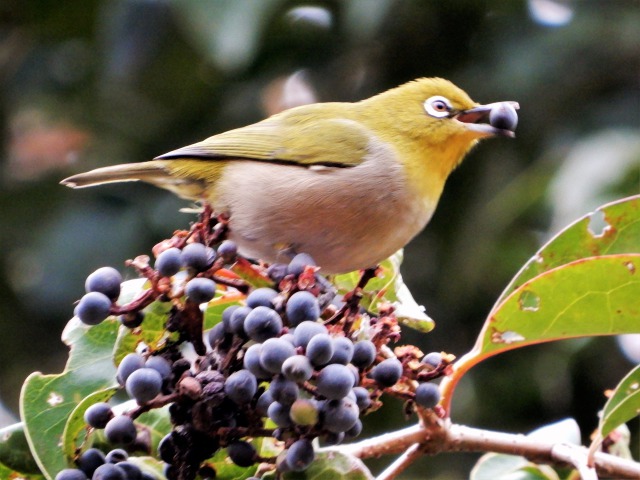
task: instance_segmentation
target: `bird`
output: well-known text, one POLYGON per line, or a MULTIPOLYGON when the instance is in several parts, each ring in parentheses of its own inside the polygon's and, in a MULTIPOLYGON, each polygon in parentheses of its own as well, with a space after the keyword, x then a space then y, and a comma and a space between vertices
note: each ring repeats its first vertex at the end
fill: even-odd
POLYGON ((256 123, 214 135, 200 142, 174 150, 147 161, 102 167, 64 179, 61 183, 69 187, 78 188, 115 182, 143 181, 168 190, 184 199, 209 203, 214 212, 228 217, 228 238, 236 242, 239 253, 248 258, 269 263, 284 263, 296 254, 304 252, 313 258, 323 273, 332 274, 372 268, 402 248, 425 227, 433 215, 448 176, 481 139, 498 136, 513 137, 517 121, 518 102, 504 101, 481 105, 473 101, 465 91, 446 79, 432 77, 417 79, 358 102, 332 102, 309 104, 282 111, 256 123))

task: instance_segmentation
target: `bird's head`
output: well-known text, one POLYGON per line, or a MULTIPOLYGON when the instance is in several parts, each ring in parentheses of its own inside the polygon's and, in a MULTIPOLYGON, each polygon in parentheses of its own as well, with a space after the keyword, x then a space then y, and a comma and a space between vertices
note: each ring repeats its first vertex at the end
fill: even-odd
POLYGON ((480 139, 495 136, 513 137, 518 118, 516 111, 519 107, 516 102, 499 102, 482 105, 473 101, 467 93, 449 81, 441 78, 422 78, 397 87, 362 102, 368 122, 384 140, 394 145, 410 177, 420 182, 420 188, 438 195, 446 178, 463 159, 466 154, 480 139))

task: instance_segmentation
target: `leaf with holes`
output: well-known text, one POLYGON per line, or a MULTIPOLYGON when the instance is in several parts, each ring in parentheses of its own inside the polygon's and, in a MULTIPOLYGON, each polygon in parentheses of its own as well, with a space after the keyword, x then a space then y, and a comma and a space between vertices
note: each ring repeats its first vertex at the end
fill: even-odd
POLYGON ((620 425, 636 417, 640 409, 640 365, 631 370, 627 375, 617 386, 608 400, 603 410, 597 432, 598 438, 593 442, 598 443, 620 425))
POLYGON ((636 333, 640 332, 640 254, 623 254, 587 258, 575 261, 547 271, 522 284, 494 308, 484 325, 474 348, 456 362, 453 374, 445 379, 442 384, 443 404, 447 408, 455 385, 470 368, 488 357, 510 350, 530 345, 569 338, 636 333))
POLYGON ((624 254, 585 258, 550 270, 524 283, 495 308, 485 323, 475 349, 481 355, 486 356, 527 345, 568 338, 640 332, 640 305, 636 302, 640 295, 640 254, 624 254))
POLYGON ((28 377, 23 385, 20 398, 20 413, 25 426, 25 433, 30 447, 39 468, 48 478, 53 478, 57 472, 68 466, 63 450, 63 434, 68 418, 77 405, 86 397, 96 391, 104 389, 114 384, 116 371, 112 356, 118 328, 120 324, 118 320, 112 317, 95 326, 88 327, 74 317, 67 325, 62 335, 63 342, 71 348, 69 358, 63 374, 45 375, 37 371, 28 377))
POLYGON ((573 262, 582 258, 606 255, 640 252, 640 194, 607 204, 586 215, 561 231, 541 248, 523 267, 505 289, 495 304, 494 311, 513 291, 526 282, 542 273, 562 265, 573 262))

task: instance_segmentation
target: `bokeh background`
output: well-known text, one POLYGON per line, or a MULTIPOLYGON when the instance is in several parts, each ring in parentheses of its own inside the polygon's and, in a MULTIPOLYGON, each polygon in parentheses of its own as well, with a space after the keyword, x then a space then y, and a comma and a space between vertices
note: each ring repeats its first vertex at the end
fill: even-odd
MULTIPOLYGON (((518 269, 550 235, 602 203, 640 192, 640 2, 633 0, 359 0, 302 2, 279 0, 1 0, 0 5, 0 321, 0 398, 10 415, 16 415, 21 382, 31 371, 56 372, 63 368, 67 352, 59 336, 83 290, 85 276, 99 266, 114 265, 130 278, 123 261, 149 251, 156 242, 187 226, 193 217, 178 211, 185 203, 151 186, 127 184, 75 191, 59 186, 59 179, 91 167, 144 160, 231 128, 248 124, 289 106, 316 101, 355 101, 421 76, 442 76, 454 81, 478 101, 518 100, 521 106, 517 140, 494 139, 479 146, 449 180, 439 208, 427 230, 406 248, 405 281, 438 325, 429 335, 408 334, 405 340, 427 351, 444 350, 460 356, 471 347, 494 300, 518 269)), ((640 358, 640 343, 629 338, 626 353, 614 337, 543 345, 501 355, 481 364, 461 383, 454 405, 453 420, 480 427, 520 432, 569 416, 576 418, 586 439, 596 424, 605 389, 612 387, 640 358)), ((477 455, 422 459, 405 478, 464 479, 477 455)), ((392 403, 366 420, 365 436, 405 425, 398 404, 392 403)), ((629 425, 636 438, 640 433, 637 420, 629 425)))

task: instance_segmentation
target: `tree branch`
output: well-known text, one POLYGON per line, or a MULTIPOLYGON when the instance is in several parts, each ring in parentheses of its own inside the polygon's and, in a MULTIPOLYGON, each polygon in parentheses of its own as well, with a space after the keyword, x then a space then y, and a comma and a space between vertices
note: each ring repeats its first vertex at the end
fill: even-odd
POLYGON ((593 480, 598 478, 596 474, 603 477, 622 479, 640 479, 640 464, 601 452, 594 454, 595 470, 589 468, 587 463, 588 449, 582 446, 539 441, 521 434, 513 434, 480 429, 454 424, 427 416, 428 425, 424 426, 419 424, 400 430, 351 444, 337 447, 339 451, 361 458, 377 457, 383 455, 405 453, 385 470, 383 480, 391 480, 422 454, 432 455, 447 452, 491 452, 522 456, 534 462, 557 465, 573 465, 584 480, 593 480), (413 445, 419 443, 419 448, 413 445))

